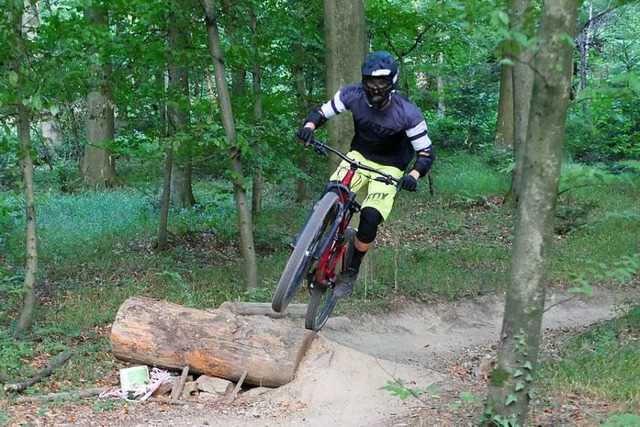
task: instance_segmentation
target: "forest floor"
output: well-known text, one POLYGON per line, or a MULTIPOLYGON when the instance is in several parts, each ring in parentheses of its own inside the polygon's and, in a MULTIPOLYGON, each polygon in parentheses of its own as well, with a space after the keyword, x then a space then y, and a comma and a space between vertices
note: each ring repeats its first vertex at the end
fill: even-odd
MULTIPOLYGON (((462 301, 405 306, 403 310, 381 316, 371 315, 332 318, 311 346, 299 368, 295 379, 287 385, 253 397, 240 393, 231 404, 224 403, 224 399, 204 401, 195 397, 186 405, 173 405, 156 402, 106 406, 94 399, 54 405, 32 404, 15 405, 10 409, 20 426, 107 426, 114 427, 157 426, 185 427, 191 426, 262 427, 305 426, 320 427, 339 425, 348 427, 457 426, 475 426, 482 411, 482 398, 487 388, 487 377, 496 358, 496 346, 502 321, 504 300, 501 296, 486 295, 462 301), (403 400, 382 388, 390 381, 403 381, 406 387, 422 391, 421 395, 403 400)), ((553 306, 544 314, 542 357, 555 357, 566 339, 588 325, 613 316, 619 302, 612 291, 600 287, 592 298, 571 296, 561 291, 549 291, 548 306, 570 297, 567 302, 553 306)), ((592 402, 577 396, 570 396, 549 406, 535 400, 532 406, 532 426, 598 426, 599 416, 613 410, 604 403, 592 402)), ((303 319, 280 319, 302 328, 303 319)))

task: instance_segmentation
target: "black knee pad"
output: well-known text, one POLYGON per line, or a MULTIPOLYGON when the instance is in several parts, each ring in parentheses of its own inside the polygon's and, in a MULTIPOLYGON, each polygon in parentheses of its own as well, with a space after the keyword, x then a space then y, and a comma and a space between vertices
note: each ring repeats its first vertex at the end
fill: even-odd
POLYGON ((360 212, 360 222, 358 227, 357 238, 363 243, 370 243, 374 241, 377 234, 378 225, 382 222, 383 218, 379 211, 371 207, 365 207, 360 212))

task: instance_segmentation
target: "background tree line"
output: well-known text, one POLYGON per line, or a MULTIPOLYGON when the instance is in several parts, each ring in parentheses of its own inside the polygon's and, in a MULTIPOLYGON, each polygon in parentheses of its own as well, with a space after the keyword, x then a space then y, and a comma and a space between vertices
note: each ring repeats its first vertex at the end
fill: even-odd
MULTIPOLYGON (((311 159, 298 148, 291 157, 292 134, 306 110, 331 95, 340 85, 359 79, 359 63, 369 48, 389 50, 396 55, 402 68, 399 88, 424 110, 435 145, 444 150, 478 150, 490 144, 502 147, 514 173, 509 198, 522 203, 524 186, 536 180, 522 177, 527 169, 527 141, 531 140, 529 117, 545 118, 549 123, 536 123, 540 130, 553 120, 564 125, 564 116, 546 117, 547 110, 531 116, 532 99, 544 93, 543 82, 534 90, 536 78, 545 77, 535 55, 544 50, 544 19, 556 20, 551 2, 522 1, 498 2, 384 2, 325 1, 323 6, 307 1, 227 2, 176 0, 157 2, 39 2, 7 1, 1 24, 3 81, 0 93, 0 119, 5 131, 0 142, 1 185, 18 190, 20 178, 24 186, 27 227, 26 298, 18 329, 28 329, 35 299, 37 262, 36 204, 32 167, 48 167, 58 175, 62 190, 72 192, 82 186, 98 188, 117 186, 122 173, 118 165, 135 158, 137 173, 164 183, 157 195, 161 205, 157 241, 158 250, 168 247, 169 204, 188 208, 199 204, 193 189, 194 177, 207 175, 232 181, 248 287, 259 286, 252 222, 261 210, 264 183, 277 184, 283 180, 298 179, 297 198, 304 201, 311 159)), ((551 64, 545 84, 555 75, 566 75, 569 98, 565 152, 559 139, 548 141, 558 175, 562 156, 615 169, 620 160, 638 160, 638 44, 633 36, 638 26, 638 4, 596 0, 579 5, 575 2, 562 2, 572 22, 552 35, 572 44, 573 70, 551 64), (570 38, 575 26, 577 38, 570 38)), ((328 138, 342 149, 348 144, 349 120, 330 125, 328 138)), ((547 217, 553 213, 557 188, 557 175, 543 191, 548 194, 547 217)), ((539 333, 538 315, 526 327, 532 327, 526 342, 534 350, 539 333)), ((538 287, 537 304, 544 300, 544 275, 534 278, 538 287)), ((520 307, 526 312, 540 312, 540 307, 520 307)), ((528 231, 549 225, 541 223, 527 226, 528 231)), ((561 96, 553 108, 563 112, 561 96)), ((561 87, 547 96, 566 93, 561 87)), ((501 369, 517 370, 507 362, 501 369)), ((522 332, 516 324, 512 337, 522 332)), ((5 214, 16 207, 2 206, 5 214)))

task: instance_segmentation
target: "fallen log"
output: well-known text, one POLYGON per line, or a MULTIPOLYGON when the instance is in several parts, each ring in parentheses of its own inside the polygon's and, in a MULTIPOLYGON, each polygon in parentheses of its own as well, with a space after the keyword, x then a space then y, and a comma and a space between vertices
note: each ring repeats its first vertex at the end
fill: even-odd
POLYGON ((21 403, 44 402, 64 400, 74 400, 79 398, 92 397, 98 395, 109 389, 107 387, 100 387, 98 388, 92 388, 83 390, 79 390, 67 392, 60 392, 41 395, 22 396, 15 399, 16 403, 21 403))
POLYGON ((21 383, 6 384, 4 387, 4 392, 21 392, 41 381, 51 375, 53 371, 63 364, 67 362, 73 354, 73 350, 66 350, 53 361, 52 361, 51 365, 41 371, 35 376, 21 383))
POLYGON ((246 370, 245 383, 258 386, 278 387, 291 381, 299 364, 316 333, 300 328, 293 328, 286 323, 262 316, 241 316, 229 310, 221 309, 207 311, 184 307, 169 302, 140 297, 135 297, 126 300, 119 309, 111 329, 112 355, 121 360, 181 371, 187 364, 191 373, 204 374, 238 382, 246 370))
POLYGON ((293 318, 303 318, 306 316, 307 308, 307 304, 289 304, 286 310, 282 313, 275 312, 271 307, 271 303, 245 302, 232 302, 228 301, 221 304, 218 308, 229 310, 237 314, 244 315, 262 315, 274 318, 292 317, 293 318))

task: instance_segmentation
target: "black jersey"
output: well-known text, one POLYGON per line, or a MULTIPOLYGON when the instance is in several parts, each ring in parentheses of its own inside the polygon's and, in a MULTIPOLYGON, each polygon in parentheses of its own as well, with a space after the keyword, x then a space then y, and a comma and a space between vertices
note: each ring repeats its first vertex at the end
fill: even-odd
POLYGON ((426 123, 420 110, 412 103, 402 96, 394 92, 391 97, 390 105, 382 110, 377 110, 369 106, 361 82, 341 88, 332 99, 321 106, 321 111, 325 118, 329 119, 346 111, 352 111, 355 134, 351 143, 351 149, 360 152, 365 158, 384 165, 394 166, 403 171, 407 168, 415 153, 431 146, 431 141, 428 135, 426 123))

